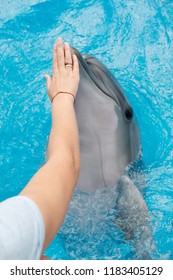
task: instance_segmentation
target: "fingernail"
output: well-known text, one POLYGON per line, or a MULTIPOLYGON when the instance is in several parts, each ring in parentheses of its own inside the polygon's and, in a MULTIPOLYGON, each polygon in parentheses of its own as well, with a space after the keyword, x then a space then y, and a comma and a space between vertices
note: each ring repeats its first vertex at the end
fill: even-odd
POLYGON ((65 47, 69 48, 67 47, 69 47, 69 43, 67 42, 64 43, 65 47))
POLYGON ((62 42, 62 38, 60 36, 58 39, 58 43, 61 43, 62 42))

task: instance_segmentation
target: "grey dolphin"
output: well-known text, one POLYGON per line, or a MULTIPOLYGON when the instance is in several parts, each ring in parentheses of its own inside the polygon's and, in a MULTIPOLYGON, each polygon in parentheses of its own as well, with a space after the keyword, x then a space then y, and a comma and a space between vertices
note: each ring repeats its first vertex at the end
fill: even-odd
POLYGON ((150 219, 148 213, 148 208, 140 192, 131 179, 124 172, 129 163, 137 159, 140 151, 140 135, 139 128, 132 109, 119 84, 104 64, 96 58, 89 55, 81 55, 77 50, 73 48, 74 53, 78 56, 80 72, 80 82, 77 97, 75 103, 75 109, 79 131, 80 147, 80 172, 77 187, 86 190, 95 190, 102 187, 111 187, 117 185, 116 190, 118 195, 116 203, 117 211, 116 224, 125 234, 125 239, 133 239, 137 256, 142 259, 151 258, 150 254, 152 241, 151 233, 149 223, 150 219))
POLYGON ((99 187, 114 186, 120 179, 125 169, 130 162, 136 159, 140 148, 140 138, 138 125, 135 119, 132 109, 123 93, 122 89, 116 80, 104 64, 94 57, 87 55, 81 55, 77 50, 73 48, 74 53, 77 55, 80 69, 80 82, 77 97, 75 103, 75 109, 79 131, 80 145, 80 158, 81 162, 80 173, 77 185, 77 187, 88 190, 94 190, 99 187))

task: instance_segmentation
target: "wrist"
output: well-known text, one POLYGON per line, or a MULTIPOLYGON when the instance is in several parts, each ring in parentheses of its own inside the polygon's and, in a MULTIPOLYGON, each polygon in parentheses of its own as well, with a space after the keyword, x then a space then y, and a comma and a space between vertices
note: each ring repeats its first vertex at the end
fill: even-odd
POLYGON ((69 94, 64 92, 62 94, 61 92, 59 93, 55 96, 51 102, 52 102, 52 107, 54 103, 55 104, 56 104, 62 101, 67 102, 69 102, 73 104, 75 100, 75 98, 73 94, 69 94))

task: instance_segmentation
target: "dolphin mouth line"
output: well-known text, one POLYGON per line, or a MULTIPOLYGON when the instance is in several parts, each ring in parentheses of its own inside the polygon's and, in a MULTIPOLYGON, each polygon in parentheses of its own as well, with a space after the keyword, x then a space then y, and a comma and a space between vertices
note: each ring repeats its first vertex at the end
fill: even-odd
POLYGON ((71 47, 74 53, 75 53, 84 69, 94 83, 102 92, 109 97, 114 100, 119 108, 120 109, 121 107, 117 100, 110 95, 109 92, 106 92, 105 89, 102 88, 99 82, 99 81, 92 70, 89 66, 86 61, 88 60, 84 58, 83 58, 81 54, 80 54, 78 50, 73 47, 71 47))

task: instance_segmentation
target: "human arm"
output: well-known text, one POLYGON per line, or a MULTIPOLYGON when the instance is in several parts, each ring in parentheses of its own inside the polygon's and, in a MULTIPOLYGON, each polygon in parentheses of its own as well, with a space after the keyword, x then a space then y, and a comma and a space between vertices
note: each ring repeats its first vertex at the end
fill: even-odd
MULTIPOLYGON (((45 240, 43 250, 46 248, 62 224, 64 218, 74 189, 78 178, 79 170, 79 145, 78 132, 73 102, 73 98, 71 95, 62 93, 57 95, 52 104, 52 127, 48 147, 48 159, 44 166, 36 173, 24 189, 20 194, 28 197, 34 201, 38 207, 43 217, 45 226, 45 240)), ((71 92, 76 96, 79 82, 79 73, 78 62, 76 56, 72 57, 69 46, 66 43, 64 48, 60 38, 54 48, 53 69, 53 77, 46 75, 48 92, 51 99, 58 91, 71 92), (73 63, 73 69, 69 67, 65 67, 65 61, 73 63)))

